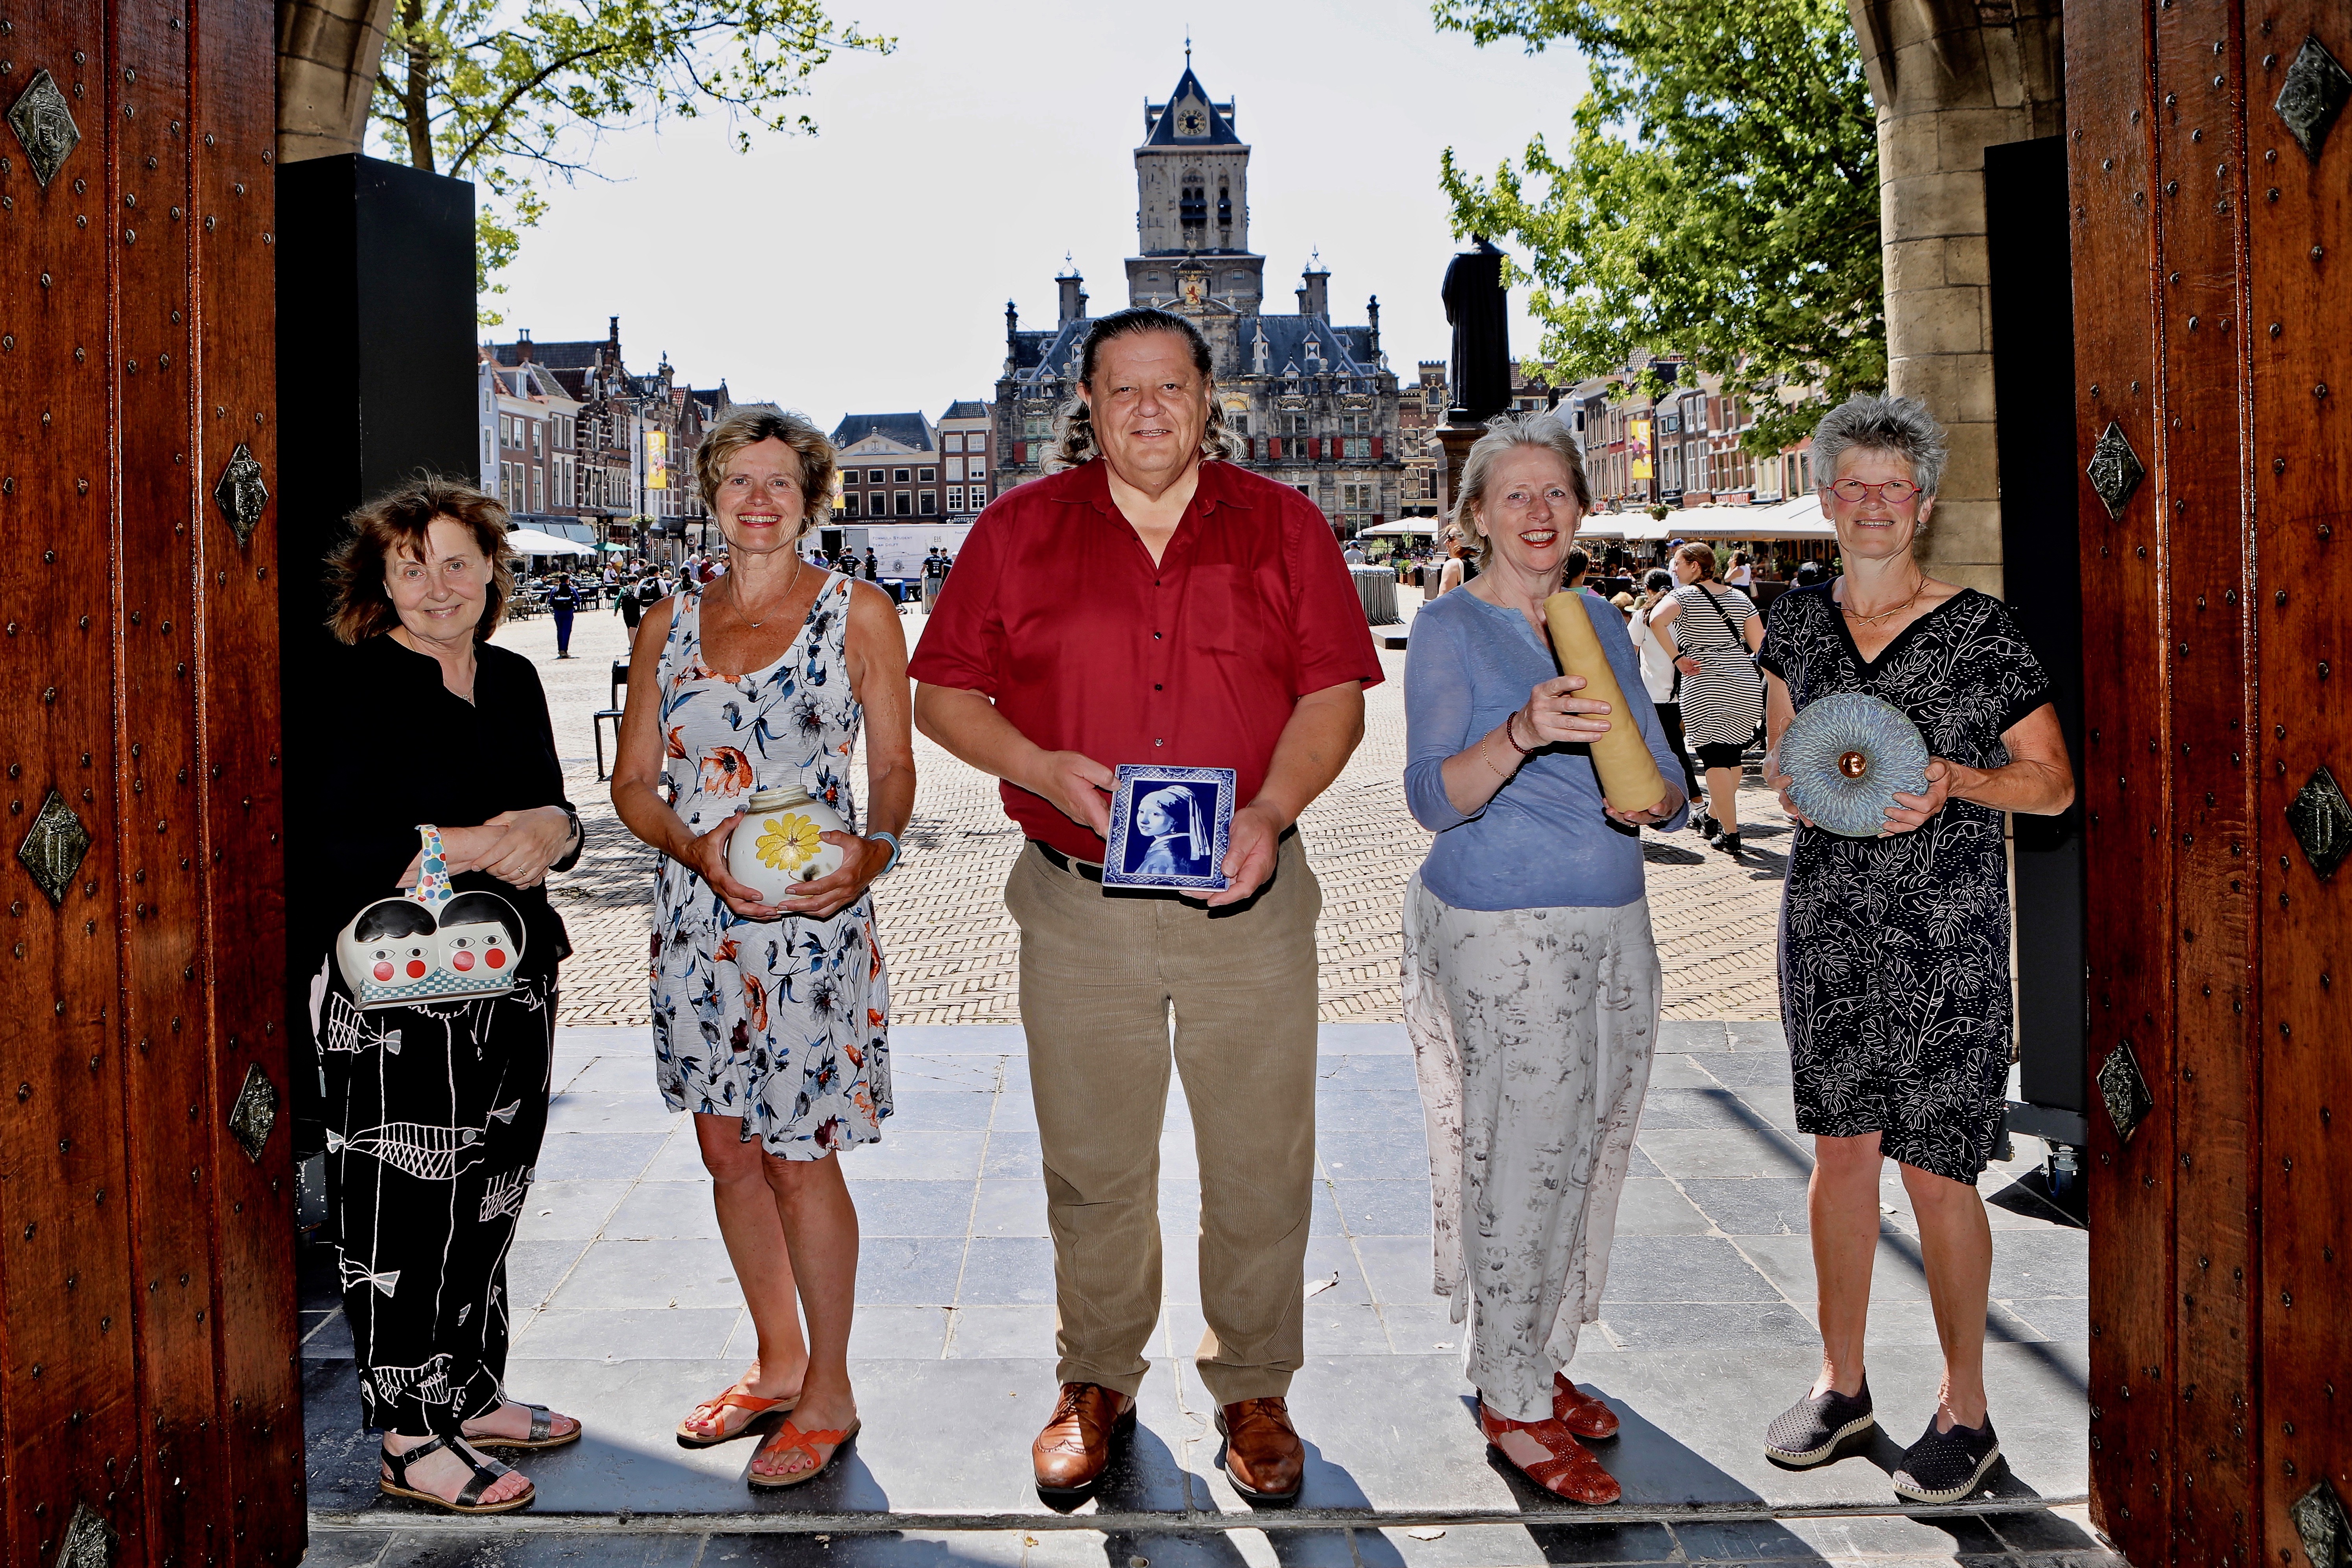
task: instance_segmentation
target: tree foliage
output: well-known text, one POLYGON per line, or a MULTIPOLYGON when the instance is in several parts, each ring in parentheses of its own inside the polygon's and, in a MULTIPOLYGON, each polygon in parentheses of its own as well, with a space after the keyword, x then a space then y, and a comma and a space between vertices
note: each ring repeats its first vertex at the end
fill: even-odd
POLYGON ((1505 162, 1489 181, 1465 174, 1448 149, 1442 170, 1458 231, 1511 239, 1532 254, 1532 308, 1547 326, 1541 353, 1552 380, 1622 368, 1634 349, 1686 353, 1758 410, 1748 447, 1765 454, 1805 435, 1822 412, 1855 391, 1884 386, 1886 373, 1875 125, 1843 0, 1433 0, 1439 28, 1469 32, 1479 45, 1517 38, 1532 56, 1557 41, 1575 47, 1590 64, 1591 88, 1573 110, 1569 157, 1559 161, 1538 134, 1519 167, 1505 162), (1790 404, 1782 388, 1808 394, 1790 404))
POLYGON ((738 150, 748 150, 754 130, 814 134, 815 124, 793 101, 835 49, 889 50, 891 40, 835 25, 817 0, 396 0, 371 114, 385 144, 414 167, 472 180, 488 198, 478 206, 478 291, 484 296, 503 291, 490 278, 517 254, 522 232, 544 215, 548 179, 570 181, 585 169, 596 141, 606 132, 717 110, 731 117, 738 150))

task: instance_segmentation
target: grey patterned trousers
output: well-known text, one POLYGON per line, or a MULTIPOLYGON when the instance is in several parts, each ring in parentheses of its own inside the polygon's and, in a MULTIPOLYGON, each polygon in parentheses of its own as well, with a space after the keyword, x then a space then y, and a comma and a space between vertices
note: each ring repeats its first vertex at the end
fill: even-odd
POLYGON ((1466 1321, 1465 1373, 1496 1413, 1517 1421, 1550 1417, 1553 1373, 1572 1362, 1580 1328, 1598 1318, 1617 1212, 1656 1043, 1662 979, 1645 899, 1617 909, 1560 908, 1493 911, 1456 910, 1429 893, 1416 875, 1406 889, 1403 995, 1423 1104, 1433 1181, 1433 1291, 1451 1300, 1454 1321, 1466 1321))

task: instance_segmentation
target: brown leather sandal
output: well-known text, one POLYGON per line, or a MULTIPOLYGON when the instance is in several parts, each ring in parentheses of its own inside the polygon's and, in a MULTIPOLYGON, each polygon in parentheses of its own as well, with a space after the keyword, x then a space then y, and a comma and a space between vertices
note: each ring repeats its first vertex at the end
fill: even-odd
POLYGON ((695 1450, 730 1442, 747 1434, 766 1415, 779 1411, 788 1414, 798 1404, 798 1397, 761 1398, 738 1388, 731 1388, 721 1394, 698 1405, 675 1430, 678 1445, 695 1450), (717 1435, 689 1430, 689 1424, 717 1418, 720 1429, 717 1435), (740 1409, 749 1413, 740 1424, 730 1426, 726 1416, 729 1409, 740 1409))
POLYGON ((747 1472, 747 1483, 754 1489, 770 1489, 792 1487, 812 1480, 827 1471, 849 1441, 856 1436, 863 1425, 856 1421, 846 1429, 803 1432, 787 1419, 780 1430, 762 1444, 755 1458, 804 1451, 814 1463, 808 1468, 786 1474, 763 1475, 755 1469, 747 1472), (819 1456, 819 1446, 832 1445, 832 1452, 819 1456))
POLYGON ((1621 1486, 1557 1419, 1519 1423, 1493 1415, 1481 1403, 1479 1413, 1480 1430, 1509 1463, 1547 1491, 1573 1502, 1601 1506, 1620 1500, 1621 1486), (1496 1439, 1512 1431, 1526 1433, 1550 1455, 1549 1458, 1524 1464, 1512 1458, 1496 1439))
POLYGON ((1582 1393, 1563 1373, 1554 1373, 1553 1416, 1577 1436, 1589 1439, 1602 1439, 1615 1436, 1620 1429, 1620 1417, 1604 1401, 1582 1393))

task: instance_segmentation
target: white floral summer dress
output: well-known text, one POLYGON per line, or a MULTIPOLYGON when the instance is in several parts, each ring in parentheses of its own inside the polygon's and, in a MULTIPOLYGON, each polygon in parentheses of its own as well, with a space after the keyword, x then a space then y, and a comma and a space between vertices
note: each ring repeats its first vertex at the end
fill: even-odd
MULTIPOLYGON (((742 1118, 744 1142, 759 1138, 772 1155, 811 1160, 879 1137, 879 1120, 890 1113, 886 977, 869 894, 827 921, 791 916, 762 923, 736 916, 698 874, 665 857, 658 873, 652 942, 652 1017, 659 1089, 671 1109, 742 1118)), ((658 667, 667 773, 678 815, 698 835, 715 828, 756 790, 797 783, 825 801, 856 830, 856 814, 846 773, 863 713, 851 689, 844 648, 852 581, 829 573, 798 636, 778 661, 734 679, 710 669, 701 655, 699 589, 682 592, 658 667)))

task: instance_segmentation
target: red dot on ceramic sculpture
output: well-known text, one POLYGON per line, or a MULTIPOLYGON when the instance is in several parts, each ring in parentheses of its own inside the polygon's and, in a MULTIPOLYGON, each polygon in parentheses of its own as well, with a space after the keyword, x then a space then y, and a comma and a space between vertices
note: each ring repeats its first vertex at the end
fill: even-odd
POLYGON ((413 979, 424 977, 428 966, 420 959, 413 959, 406 964, 406 972, 409 977, 413 979))
POLYGON ((461 950, 453 954, 451 961, 453 967, 461 972, 469 971, 474 965, 475 956, 471 952, 461 950))
POLYGON ((373 977, 379 981, 389 981, 393 978, 394 972, 394 966, 388 962, 378 962, 373 967, 373 977))
POLYGON ((507 955, 501 949, 492 948, 486 953, 486 961, 492 969, 502 969, 507 960, 507 955))

